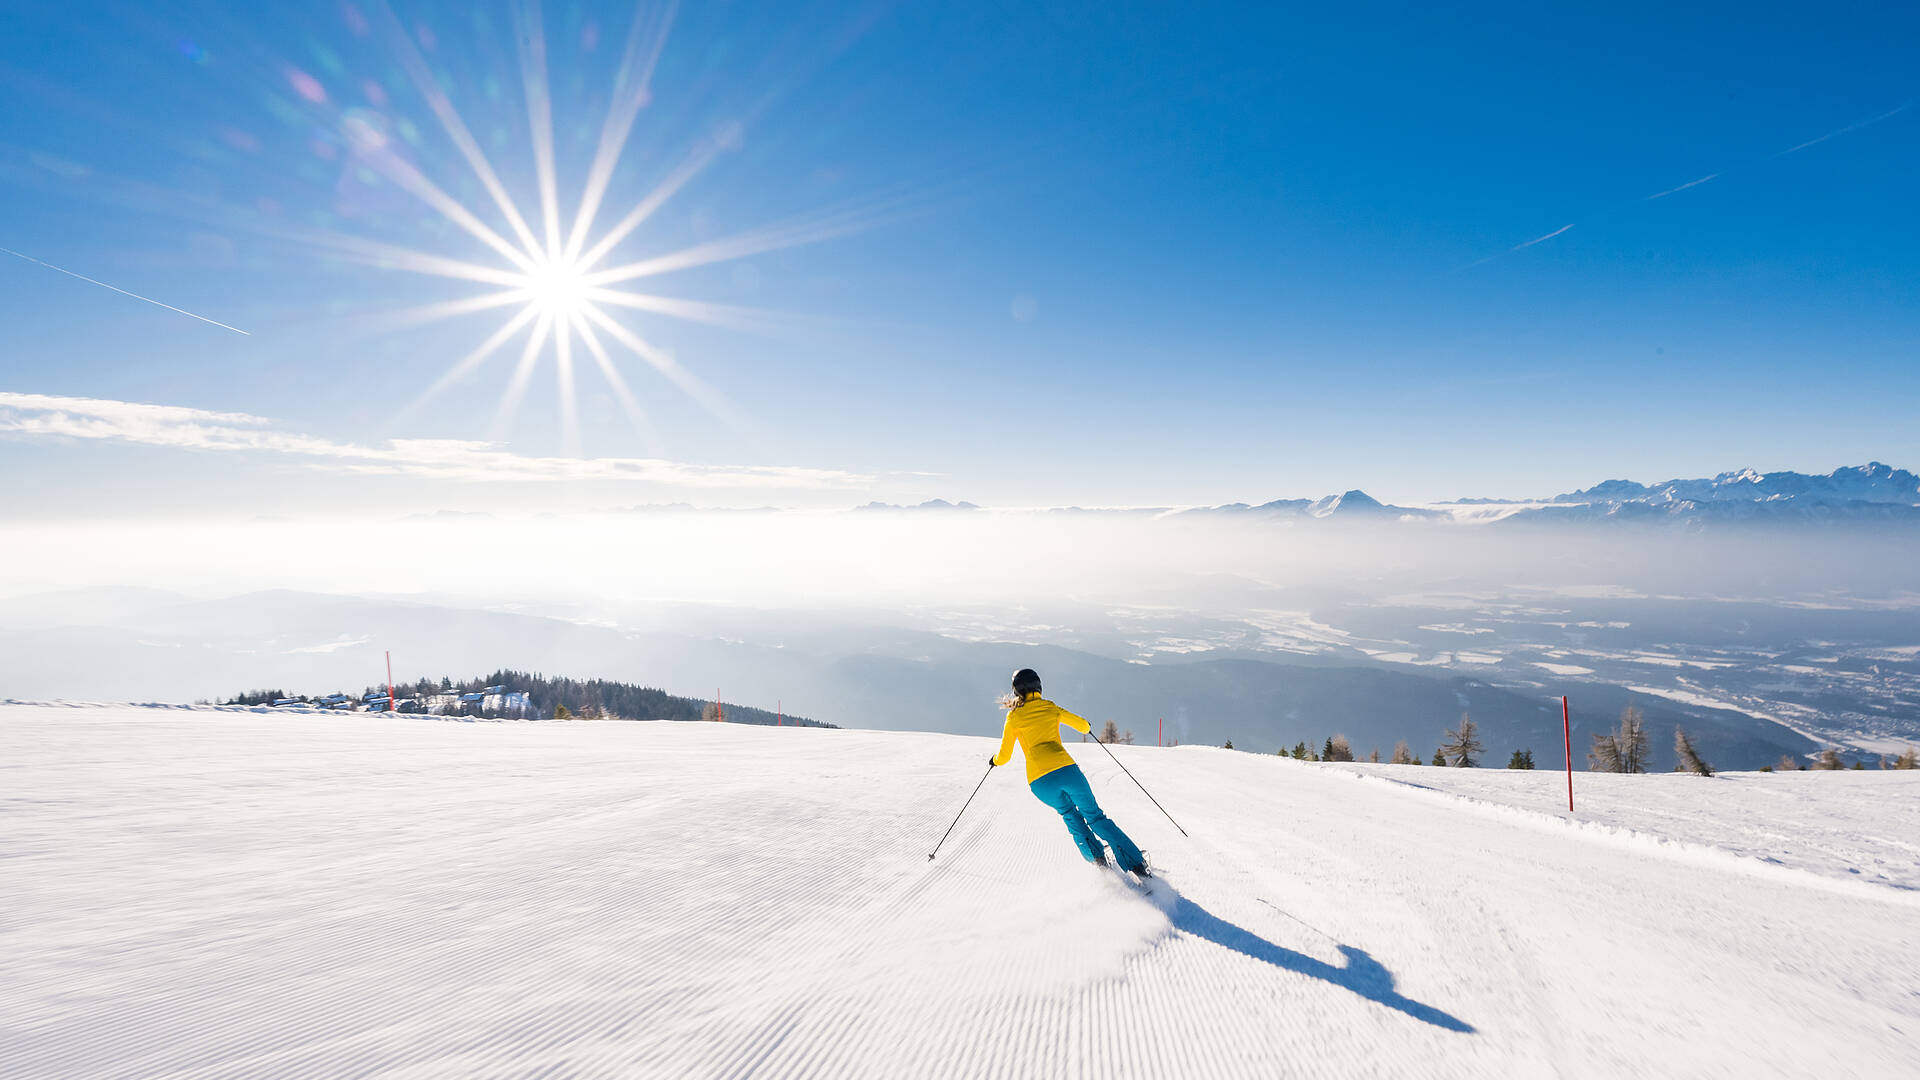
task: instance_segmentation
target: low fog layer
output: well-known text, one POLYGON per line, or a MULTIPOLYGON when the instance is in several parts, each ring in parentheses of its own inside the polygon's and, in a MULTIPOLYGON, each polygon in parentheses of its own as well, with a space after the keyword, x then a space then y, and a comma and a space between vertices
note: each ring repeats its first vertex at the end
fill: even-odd
POLYGON ((1061 512, 845 513, 658 513, 513 520, 481 517, 412 521, 240 522, 195 521, 18 525, 0 531, 0 596, 104 585, 156 587, 206 596, 279 588, 341 593, 426 596, 474 603, 584 605, 606 616, 664 601, 821 611, 903 605, 1001 605, 1014 612, 1062 603, 1152 602, 1202 612, 1235 613, 1287 603, 1287 590, 1328 588, 1375 594, 1529 587, 1570 595, 1636 594, 1852 604, 1900 601, 1920 593, 1920 565, 1912 557, 1915 536, 1908 529, 1775 529, 1746 533, 1596 526, 1537 528, 1392 522, 1288 525, 1061 512))

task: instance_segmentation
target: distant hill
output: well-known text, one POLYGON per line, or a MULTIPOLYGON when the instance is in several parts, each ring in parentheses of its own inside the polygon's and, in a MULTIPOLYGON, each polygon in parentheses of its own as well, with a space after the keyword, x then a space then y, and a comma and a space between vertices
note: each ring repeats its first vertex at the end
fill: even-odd
MULTIPOLYGON (((805 714, 830 717, 841 726, 998 735, 1002 714, 993 704, 1012 670, 1029 665, 1041 671, 1049 696, 1099 723, 1110 718, 1150 743, 1163 716, 1168 739, 1268 752, 1342 732, 1362 755, 1403 738, 1427 756, 1464 710, 1480 723, 1490 762, 1504 762, 1512 749, 1530 748, 1545 762, 1560 744, 1558 701, 1529 689, 1504 689, 1479 679, 1367 664, 1358 656, 1159 660, 1149 665, 1052 645, 958 640, 927 631, 779 615, 760 623, 737 611, 727 612, 728 639, 700 634, 622 631, 539 616, 278 591, 210 601, 157 598, 126 626, 39 627, 0 635, 0 648, 13 658, 0 693, 27 698, 188 700, 221 683, 347 690, 379 672, 387 647, 409 672, 443 670, 492 661, 556 670, 599 671, 626 681, 605 684, 644 689, 637 679, 670 678, 682 711, 660 714, 699 719, 704 686, 756 702, 783 699, 805 714)), ((1716 767, 1753 768, 1820 749, 1813 741, 1763 717, 1663 700, 1612 686, 1582 684, 1573 700, 1577 767, 1593 732, 1610 728, 1630 697, 1645 709, 1657 768, 1671 768, 1671 725, 1681 724, 1716 767)), ((728 718, 769 723, 770 713, 728 705, 728 718)), ((466 684, 478 689, 524 677, 505 671, 466 684)), ((560 696, 533 698, 538 710, 592 699, 560 696)), ((649 715, 603 702, 617 716, 649 715)), ((86 608, 86 596, 67 596, 67 608, 86 608)), ((541 689, 530 675, 514 691, 541 689)))
MULTIPOLYGON (((1029 663, 1043 674, 1047 696, 1098 724, 1110 717, 1144 743, 1153 744, 1162 717, 1168 739, 1271 753, 1303 741, 1317 751, 1327 735, 1345 734, 1361 758, 1377 748, 1385 761, 1400 738, 1426 761, 1464 712, 1479 724, 1489 766, 1504 764, 1512 750, 1531 749, 1540 762, 1557 762, 1563 753, 1559 698, 1494 686, 1480 679, 1359 666, 1247 659, 1203 659, 1136 664, 1053 647, 958 643, 927 659, 867 654, 839 658, 828 670, 831 683, 841 688, 839 715, 859 718, 860 726, 996 734, 1000 715, 980 699, 980 688, 1001 685, 1010 668, 1029 663)), ((1582 684, 1571 701, 1575 767, 1584 771, 1592 735, 1613 729, 1625 704, 1637 704, 1645 714, 1655 772, 1673 768, 1673 727, 1684 727, 1702 754, 1719 767, 1751 769, 1819 749, 1816 743, 1774 722, 1729 710, 1685 704, 1608 685, 1582 684)))
MULTIPOLYGON (((713 721, 719 719, 732 723, 832 728, 836 725, 756 708, 722 702, 717 716, 715 701, 678 696, 633 683, 599 679, 582 680, 501 669, 483 678, 456 682, 446 677, 399 684, 393 690, 401 699, 397 712, 457 716, 551 719, 564 707, 572 717, 613 720, 713 721)), ((368 686, 361 694, 289 695, 280 690, 256 690, 238 694, 224 704, 257 705, 290 699, 319 705, 332 699, 349 706, 387 692, 385 686, 368 686)))

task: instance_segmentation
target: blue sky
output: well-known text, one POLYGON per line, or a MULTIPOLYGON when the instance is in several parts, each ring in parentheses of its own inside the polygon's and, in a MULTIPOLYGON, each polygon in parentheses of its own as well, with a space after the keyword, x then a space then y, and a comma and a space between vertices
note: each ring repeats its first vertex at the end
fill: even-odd
POLYGON ((1253 501, 1362 487, 1384 499, 1546 495, 1602 480, 1920 460, 1920 215, 1916 215, 1920 15, 1889 5, 1704 10, 1354 7, 1248 12, 1243 6, 714 4, 547 4, 535 19, 509 5, 361 2, 277 6, 23 1, 0 47, 0 246, 247 331, 237 334, 4 255, 0 258, 0 494, 57 513, 191 501, 289 512, 316 504, 575 507, 657 501, 831 506, 938 496, 1004 505, 1253 501), (545 43, 562 232, 586 185, 636 14, 659 59, 593 226, 602 232, 689 162, 705 162, 596 268, 684 252, 745 253, 609 286, 727 309, 723 326, 606 307, 711 389, 704 400, 607 341, 650 426, 640 430, 575 341, 577 421, 566 424, 550 344, 510 416, 500 406, 522 352, 519 338, 421 407, 405 409, 519 309, 515 305, 397 329, 385 315, 503 288, 341 258, 372 243, 496 269, 509 264, 396 178, 412 170, 502 238, 514 233, 405 66, 415 51, 536 233, 541 230, 538 170, 515 24, 538 25, 545 43))

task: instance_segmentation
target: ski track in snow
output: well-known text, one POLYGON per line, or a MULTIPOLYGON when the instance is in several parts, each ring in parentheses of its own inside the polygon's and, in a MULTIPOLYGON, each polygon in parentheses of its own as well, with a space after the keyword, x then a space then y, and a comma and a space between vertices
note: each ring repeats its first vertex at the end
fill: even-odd
MULTIPOLYGON (((1019 764, 995 771, 934 862, 925 856, 978 778, 991 741, 955 736, 668 723, 466 724, 401 717, 0 705, 0 1077, 1078 1077, 1911 1075, 1920 1011, 1915 894, 1901 876, 1920 773, 1826 788, 1843 820, 1880 821, 1885 885, 1810 858, 1778 872, 1748 873, 1770 829, 1791 848, 1826 796, 1802 774, 1660 790, 1658 813, 1638 817, 1617 785, 1592 829, 1497 805, 1532 797, 1489 772, 1452 797, 1354 778, 1354 771, 1205 748, 1115 748, 1191 834, 1184 839, 1097 747, 1070 745, 1107 810, 1149 851, 1163 875, 1144 892, 1080 862, 1057 817, 1025 791, 1019 764), (1678 839, 1712 858, 1620 840, 1688 810, 1703 825, 1678 839), (1795 784, 1788 811, 1768 814, 1767 783, 1795 784)), ((1403 770, 1439 785, 1462 770, 1403 770)))

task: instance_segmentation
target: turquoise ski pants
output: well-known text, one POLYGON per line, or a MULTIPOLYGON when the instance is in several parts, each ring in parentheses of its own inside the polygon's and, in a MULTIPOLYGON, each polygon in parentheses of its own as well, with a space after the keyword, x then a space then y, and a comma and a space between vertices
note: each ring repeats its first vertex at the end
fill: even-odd
POLYGON ((1076 764, 1050 772, 1032 781, 1030 787, 1035 796, 1058 812, 1085 858, 1093 861, 1104 854, 1100 839, 1110 846, 1121 868, 1130 871, 1144 866, 1144 858, 1135 844, 1100 808, 1083 773, 1076 764))

